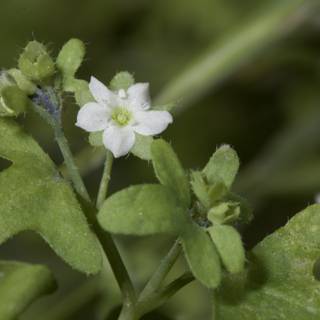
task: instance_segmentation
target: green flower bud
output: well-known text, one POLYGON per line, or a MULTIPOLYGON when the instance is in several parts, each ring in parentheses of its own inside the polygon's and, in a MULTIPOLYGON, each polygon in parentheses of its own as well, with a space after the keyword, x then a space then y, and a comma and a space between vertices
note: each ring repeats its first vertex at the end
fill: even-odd
POLYGON ((14 85, 10 85, 5 87, 1 89, 0 94, 0 116, 4 116, 8 117, 17 116, 20 114, 25 112, 29 101, 28 100, 27 96, 18 86, 14 85))
POLYGON ((58 68, 61 72, 64 77, 74 77, 75 73, 79 68, 84 58, 85 54, 85 45, 81 40, 77 39, 71 39, 64 45, 59 54, 56 63, 58 68))
POLYGON ((24 75, 30 79, 34 81, 41 81, 50 78, 55 72, 55 65, 52 59, 46 49, 44 45, 36 41, 30 41, 20 56, 18 62, 19 68, 24 75))
POLYGON ((29 80, 28 79, 19 69, 10 69, 8 72, 8 73, 15 81, 18 87, 28 95, 30 95, 34 94, 37 88, 35 84, 29 80))
POLYGON ((116 74, 111 81, 109 86, 111 90, 116 91, 122 89, 126 90, 135 83, 135 80, 133 76, 128 72, 124 71, 116 74))
POLYGON ((239 219, 240 215, 240 208, 239 203, 235 202, 223 202, 211 208, 208 213, 208 219, 214 224, 227 224, 232 223, 239 219))

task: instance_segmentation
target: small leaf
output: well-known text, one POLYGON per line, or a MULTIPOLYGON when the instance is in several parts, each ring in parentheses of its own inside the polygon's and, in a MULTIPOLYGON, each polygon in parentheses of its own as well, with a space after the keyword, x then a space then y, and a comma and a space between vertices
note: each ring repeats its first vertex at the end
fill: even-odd
POLYGON ((155 173, 158 179, 162 185, 166 186, 172 190, 183 204, 186 208, 190 206, 191 199, 189 183, 187 175, 180 162, 177 156, 172 148, 169 143, 161 139, 157 139, 152 143, 151 148, 151 152, 153 165, 155 173))
POLYGON ((211 204, 210 198, 208 192, 208 187, 205 182, 203 178, 202 172, 198 171, 192 171, 191 174, 191 186, 194 193, 203 206, 208 209, 210 208, 211 204))
POLYGON ((138 235, 147 235, 157 233, 172 233, 176 235, 185 222, 185 215, 176 198, 173 194, 171 190, 163 186, 155 184, 133 186, 116 193, 109 197, 104 203, 98 214, 98 219, 102 227, 106 230, 115 233, 138 235))
POLYGON ((16 123, 8 120, 0 119, 0 156, 14 163, 9 168, 0 173, 0 244, 19 232, 26 230, 33 230, 41 235, 62 259, 78 270, 88 274, 96 273, 100 270, 102 261, 101 250, 95 236, 91 231, 75 195, 69 185, 60 176, 51 160, 31 137, 24 133, 16 123))
POLYGON ((46 267, 38 265, 33 265, 22 263, 0 261, 0 319, 7 320, 14 320, 35 300, 39 297, 45 294, 50 293, 55 290, 56 286, 55 282, 51 273, 46 267))
POLYGON ((182 235, 182 242, 187 261, 192 272, 196 278, 206 286, 210 288, 216 288, 220 284, 221 276, 221 267, 219 257, 215 247, 207 232, 202 229, 194 224, 189 224, 185 229, 182 235))
POLYGON ((143 160, 151 160, 151 145, 153 141, 153 138, 150 136, 144 136, 136 133, 135 136, 136 136, 136 140, 134 146, 131 150, 131 153, 143 160))
POLYGON ((134 79, 133 75, 126 71, 123 71, 116 74, 111 81, 109 87, 112 91, 117 91, 121 89, 127 90, 127 89, 135 83, 135 79, 134 79))
POLYGON ((320 256, 320 205, 313 205, 293 217, 285 227, 281 228, 266 238, 255 247, 249 256, 248 270, 234 276, 228 276, 224 281, 216 301, 217 309, 217 318, 223 320, 268 320, 272 319, 283 320, 315 320, 320 319, 320 283, 314 273, 314 269, 320 256))
POLYGON ((228 145, 223 145, 214 153, 205 167, 203 171, 206 176, 209 183, 211 184, 219 182, 223 182, 229 190, 235 178, 239 168, 239 159, 237 153, 228 145))
POLYGON ((59 70, 60 70, 64 77, 74 77, 77 71, 81 65, 85 55, 85 45, 81 40, 77 39, 70 39, 62 48, 57 58, 56 63, 59 70))
POLYGON ((237 273, 243 271, 244 267, 245 259, 245 253, 242 242, 241 237, 237 230, 231 226, 225 225, 214 225, 208 229, 208 231, 218 251, 222 261, 227 270, 231 273, 237 273))

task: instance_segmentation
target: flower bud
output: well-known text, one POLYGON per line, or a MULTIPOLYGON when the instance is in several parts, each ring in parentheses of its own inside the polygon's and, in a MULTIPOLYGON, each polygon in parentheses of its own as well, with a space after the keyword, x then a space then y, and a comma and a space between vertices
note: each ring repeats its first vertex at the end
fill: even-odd
POLYGON ((30 95, 34 94, 37 88, 35 84, 26 78, 22 72, 18 69, 10 69, 9 71, 8 69, 8 74, 14 79, 18 87, 28 95, 30 95))
POLYGON ((116 74, 113 78, 110 83, 110 89, 114 91, 117 91, 122 89, 126 90, 135 83, 135 79, 134 78, 129 72, 124 71, 116 74))
POLYGON ((20 114, 25 112, 28 104, 28 100, 27 96, 18 86, 14 85, 10 85, 5 87, 0 90, 0 116, 4 116, 8 117, 17 116, 20 114))
POLYGON ((55 65, 52 59, 46 49, 44 45, 36 41, 30 41, 20 56, 18 62, 19 68, 23 74, 31 80, 36 81, 41 81, 50 78, 55 72, 55 65))
POLYGON ((208 213, 208 219, 214 224, 221 224, 232 223, 239 219, 240 215, 240 208, 239 203, 235 202, 223 202, 211 208, 208 213))

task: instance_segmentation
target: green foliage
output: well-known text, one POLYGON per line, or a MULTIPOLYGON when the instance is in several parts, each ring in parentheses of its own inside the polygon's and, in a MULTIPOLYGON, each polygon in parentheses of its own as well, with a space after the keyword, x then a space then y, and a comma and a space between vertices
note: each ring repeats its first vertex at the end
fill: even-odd
POLYGON ((185 221, 184 213, 177 200, 169 188, 159 185, 149 185, 145 185, 133 186, 116 193, 106 200, 98 214, 98 219, 102 227, 111 232, 115 233, 141 235, 145 235, 157 233, 170 233, 177 234, 185 221))
POLYGON ((189 183, 188 178, 185 171, 182 166, 177 156, 172 148, 169 143, 161 139, 157 139, 152 143, 151 147, 152 161, 155 173, 158 179, 162 185, 166 186, 172 190, 180 200, 185 207, 189 207, 191 199, 189 183))
POLYGON ((223 182, 227 188, 230 188, 232 184, 239 169, 239 159, 236 152, 228 145, 223 145, 214 153, 205 167, 203 171, 209 183, 212 184, 219 182, 223 182))
POLYGON ((19 88, 28 95, 31 95, 35 93, 37 86, 31 81, 18 69, 13 68, 13 69, 8 70, 8 74, 13 78, 19 88))
POLYGON ((51 293, 55 288, 55 282, 51 273, 46 267, 38 265, 32 265, 21 263, 0 261, 0 319, 7 320, 14 320, 36 299, 44 294, 51 293))
POLYGON ((222 320, 268 320, 272 319, 287 320, 315 320, 320 318, 320 298, 319 293, 320 285, 314 274, 314 269, 320 255, 320 238, 319 234, 320 216, 320 205, 312 205, 291 219, 287 225, 266 238, 253 249, 249 259, 249 269, 241 274, 227 277, 224 281, 218 296, 218 318, 222 320))
POLYGON ((118 90, 122 89, 126 90, 135 83, 135 79, 134 79, 133 75, 128 72, 124 71, 117 73, 113 78, 110 83, 110 89, 114 91, 118 91, 118 90))
POLYGON ((95 147, 99 147, 103 146, 103 131, 99 131, 97 132, 90 132, 89 137, 89 142, 91 146, 95 147))
POLYGON ((233 273, 238 273, 244 270, 245 257, 245 252, 242 243, 241 237, 237 230, 231 226, 225 225, 214 225, 208 229, 210 235, 219 253, 221 259, 224 265, 228 272, 233 273))
POLYGON ((6 116, 10 117, 14 116, 15 117, 25 112, 27 108, 29 101, 26 95, 18 86, 14 85, 10 85, 5 87, 0 90, 0 116, 2 116, 6 117, 6 116))
POLYGON ((218 286, 220 282, 221 278, 221 268, 218 254, 214 245, 211 240, 206 231, 194 224, 189 224, 191 225, 186 226, 184 231, 182 235, 182 242, 185 254, 189 265, 191 270, 195 277, 199 280, 206 286, 210 288, 214 288, 218 286))
POLYGON ((73 267, 78 270, 89 274, 99 272, 101 265, 101 259, 100 248, 86 221, 79 204, 70 186, 62 179, 49 158, 41 149, 33 139, 27 135, 12 121, 1 119, 0 124, 0 134, 3 138, 0 145, 0 156, 13 162, 12 166, 0 173, 0 244, 14 235, 25 230, 33 230, 40 234, 56 252, 60 256, 73 267))
POLYGON ((75 75, 82 63, 85 55, 85 45, 81 40, 77 39, 70 39, 61 49, 57 58, 56 63, 57 67, 62 74, 66 78, 74 78, 75 75))
POLYGON ((18 62, 19 68, 24 75, 31 80, 38 82, 45 80, 54 75, 55 71, 55 65, 46 48, 44 45, 36 41, 29 42, 20 56, 18 62))
POLYGON ((152 156, 151 155, 151 146, 153 142, 154 141, 152 136, 145 136, 135 133, 136 140, 134 145, 130 152, 139 158, 143 160, 151 160, 152 156))

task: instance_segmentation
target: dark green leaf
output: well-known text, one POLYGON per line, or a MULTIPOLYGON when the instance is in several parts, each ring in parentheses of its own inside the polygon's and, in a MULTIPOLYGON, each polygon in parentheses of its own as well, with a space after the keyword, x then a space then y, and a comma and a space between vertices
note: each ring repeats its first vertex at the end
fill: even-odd
POLYGON ((14 320, 35 300, 39 297, 45 294, 50 293, 55 289, 55 282, 51 273, 46 267, 38 265, 32 265, 15 262, 8 262, 0 261, 0 319, 7 320, 14 320))
POLYGON ((249 270, 238 275, 229 277, 225 279, 218 296, 218 319, 225 320, 272 320, 315 320, 320 319, 320 283, 314 274, 314 269, 320 255, 320 205, 313 205, 291 219, 287 225, 266 238, 254 248, 249 259, 249 270))
POLYGON ((100 223, 103 228, 111 232, 125 234, 145 235, 163 232, 177 234, 182 227, 186 220, 185 215, 176 198, 171 190, 161 185, 153 184, 147 184, 130 187, 114 194, 106 200, 98 214, 98 218, 100 223))
POLYGON ((17 233, 26 230, 32 230, 37 232, 46 240, 56 253, 73 267, 85 273, 97 273, 101 267, 101 251, 95 236, 91 231, 73 192, 69 185, 60 176, 51 160, 31 137, 24 133, 18 125, 12 121, 0 119, 0 156, 13 162, 12 166, 0 173, 0 244, 17 233))

